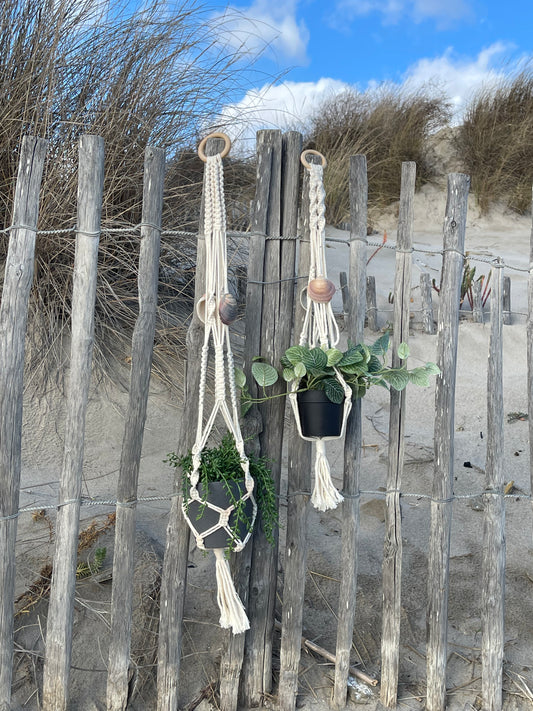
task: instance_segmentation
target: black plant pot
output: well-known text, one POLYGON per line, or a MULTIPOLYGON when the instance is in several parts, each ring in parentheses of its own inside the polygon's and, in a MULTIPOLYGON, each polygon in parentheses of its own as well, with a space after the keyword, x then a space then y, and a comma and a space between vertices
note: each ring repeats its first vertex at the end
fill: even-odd
MULTIPOLYGON (((227 509, 233 503, 239 500, 246 492, 245 481, 244 479, 226 482, 209 482, 207 496, 206 498, 202 482, 198 483, 198 491, 202 501, 206 499, 210 503, 222 509, 227 509)), ((187 508, 188 516, 195 529, 201 535, 219 522, 220 514, 202 503, 195 500, 189 500, 187 508)), ((234 533, 234 539, 244 540, 247 534, 253 518, 253 502, 248 498, 242 505, 240 519, 236 525, 236 512, 234 511, 230 514, 228 526, 234 533)), ((203 538, 205 548, 213 549, 231 547, 232 539, 225 528, 220 528, 211 534, 203 538)))
POLYGON ((331 402, 324 391, 318 390, 310 390, 297 393, 297 399, 300 418, 300 423, 303 436, 308 437, 337 437, 341 435, 343 417, 344 402, 339 404, 331 402))

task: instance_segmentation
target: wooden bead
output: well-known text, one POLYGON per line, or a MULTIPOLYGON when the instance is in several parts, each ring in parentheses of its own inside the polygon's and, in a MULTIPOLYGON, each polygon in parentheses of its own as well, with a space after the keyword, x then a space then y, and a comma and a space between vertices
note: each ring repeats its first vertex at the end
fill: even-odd
POLYGON ((329 280, 322 277, 318 277, 310 281, 307 288, 307 296, 313 301, 319 303, 328 303, 332 299, 336 289, 332 281, 329 280))

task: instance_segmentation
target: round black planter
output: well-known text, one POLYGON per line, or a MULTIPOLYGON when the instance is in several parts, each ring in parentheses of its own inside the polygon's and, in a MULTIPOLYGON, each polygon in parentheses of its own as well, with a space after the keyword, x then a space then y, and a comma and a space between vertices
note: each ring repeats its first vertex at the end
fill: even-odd
POLYGON ((308 437, 339 437, 342 429, 344 402, 337 404, 330 401, 324 391, 316 390, 308 390, 297 394, 298 407, 300 416, 300 423, 303 436, 308 437))
MULTIPOLYGON (((205 497, 203 483, 198 483, 198 491, 202 501, 206 498, 212 504, 222 509, 226 509, 235 501, 239 500, 246 492, 244 479, 226 482, 209 482, 207 497, 205 497), (231 497, 228 492, 228 486, 231 491, 231 497)), ((188 516, 195 529, 201 535, 219 522, 219 513, 195 500, 188 501, 187 512, 188 516)), ((203 538, 205 548, 211 549, 229 547, 232 539, 224 528, 220 528, 208 536, 203 538)), ((244 522, 242 515, 235 532, 235 539, 244 540, 248 532, 248 526, 247 522, 251 523, 253 516, 253 502, 248 498, 243 504, 244 522)), ((235 531, 236 514, 234 510, 230 515, 228 527, 235 531)))

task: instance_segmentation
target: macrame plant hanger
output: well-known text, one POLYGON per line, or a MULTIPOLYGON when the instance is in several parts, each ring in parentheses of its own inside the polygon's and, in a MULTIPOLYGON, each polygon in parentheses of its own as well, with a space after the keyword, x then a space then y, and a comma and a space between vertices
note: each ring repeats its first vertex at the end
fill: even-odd
MULTIPOLYGON (((307 288, 307 301, 304 321, 299 341, 299 345, 306 345, 311 348, 320 347, 325 351, 336 346, 339 340, 339 330, 330 304, 336 287, 327 279, 325 248, 325 192, 323 182, 323 170, 326 165, 325 157, 317 151, 308 149, 301 154, 301 162, 309 170, 309 196, 310 264, 307 288), (307 153, 320 156, 321 164, 309 163, 306 158, 307 153)), ((322 511, 335 508, 344 499, 332 483, 330 467, 326 454, 326 441, 343 437, 345 432, 347 419, 352 406, 352 392, 338 369, 334 368, 336 378, 345 392, 341 433, 334 437, 305 437, 302 432, 297 396, 300 380, 293 381, 289 397, 295 417, 299 434, 302 438, 315 443, 315 481, 311 501, 314 507, 322 511)))
MULTIPOLYGON (((198 532, 198 521, 189 518, 186 503, 183 507, 185 517, 195 537, 197 546, 205 550, 204 538, 223 528, 232 542, 231 547, 233 551, 241 551, 250 538, 257 511, 256 503, 253 495, 254 481, 250 473, 239 423, 239 413, 234 376, 234 364, 230 342, 228 324, 234 320, 236 303, 233 296, 228 293, 225 212, 222 158, 228 154, 231 146, 229 138, 224 134, 212 133, 199 144, 198 154, 205 164, 205 209, 204 224, 206 260, 205 294, 197 304, 197 315, 205 323, 201 362, 197 430, 195 443, 192 449, 192 470, 189 475, 190 485, 190 499, 199 502, 219 514, 218 522, 206 531, 198 532), (241 461, 246 491, 240 500, 250 499, 253 505, 252 524, 243 539, 236 539, 230 527, 230 517, 236 505, 222 509, 201 498, 198 488, 202 451, 206 445, 218 414, 222 415, 226 425, 233 436, 241 461), (214 384, 215 396, 213 407, 204 426, 204 410, 208 360, 211 341, 213 345, 215 366, 214 384), (226 142, 223 151, 215 156, 205 156, 204 146, 209 138, 222 138, 226 142), (229 386, 230 407, 228 406, 226 382, 229 386)), ((220 625, 224 628, 231 628, 234 635, 249 630, 249 622, 243 605, 236 592, 226 554, 226 549, 217 547, 214 551, 216 558, 217 598, 220 611, 220 625)))

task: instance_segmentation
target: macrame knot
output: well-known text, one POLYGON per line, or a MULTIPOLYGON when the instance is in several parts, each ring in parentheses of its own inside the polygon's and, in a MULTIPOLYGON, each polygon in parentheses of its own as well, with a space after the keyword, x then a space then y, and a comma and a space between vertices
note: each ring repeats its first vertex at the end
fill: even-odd
POLYGON ((219 526, 223 528, 227 527, 229 523, 230 516, 234 508, 233 506, 229 509, 225 510, 220 513, 219 520, 219 526))

